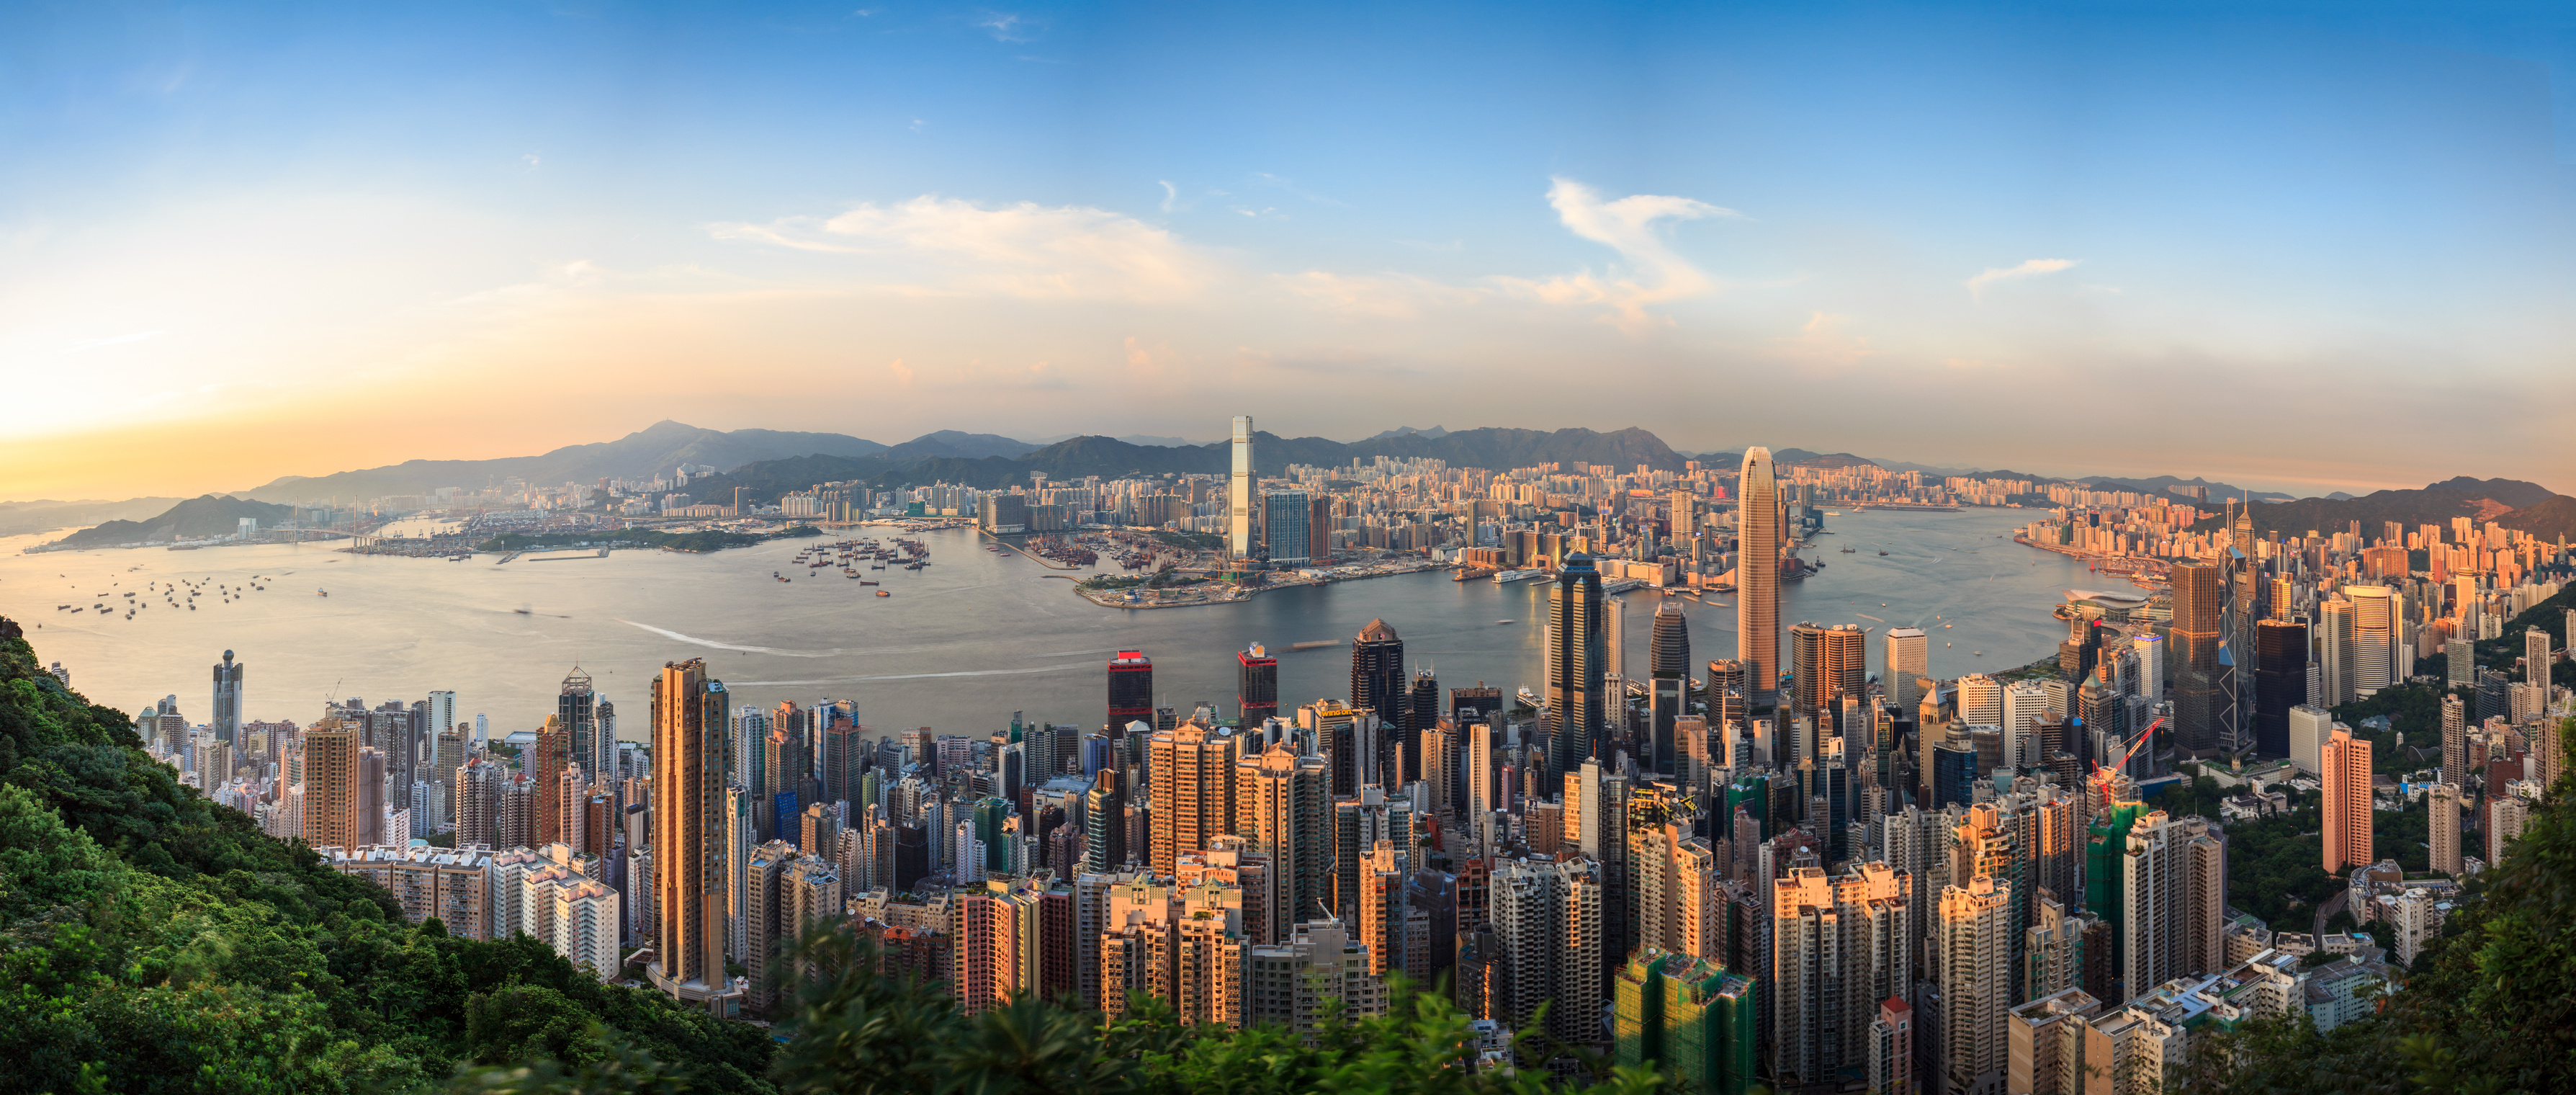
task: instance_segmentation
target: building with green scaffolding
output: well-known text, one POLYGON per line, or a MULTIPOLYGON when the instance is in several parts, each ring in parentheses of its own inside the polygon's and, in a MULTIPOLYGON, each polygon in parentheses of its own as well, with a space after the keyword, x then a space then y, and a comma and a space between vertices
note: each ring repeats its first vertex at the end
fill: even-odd
POLYGON ((1614 1019, 1615 1059, 1620 1066, 1649 1067, 1679 1077, 1707 1095, 1744 1095, 1760 1086, 1756 1076, 1759 1021, 1756 980, 1695 957, 1648 948, 1624 963, 1617 976, 1614 1019))

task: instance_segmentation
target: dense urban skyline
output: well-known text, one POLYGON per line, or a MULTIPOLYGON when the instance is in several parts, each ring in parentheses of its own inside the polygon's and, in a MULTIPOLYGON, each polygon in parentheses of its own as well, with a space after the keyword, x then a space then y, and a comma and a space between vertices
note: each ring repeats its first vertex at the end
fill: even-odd
POLYGON ((1891 6, 1845 12, 1504 14, 1310 8, 1282 13, 824 8, 312 13, 250 4, 199 13, 21 9, 0 22, 16 49, 0 196, 0 355, 20 385, 0 420, 1 498, 192 491, 406 459, 502 456, 616 435, 688 396, 695 422, 908 436, 933 429, 1164 434, 1247 407, 1339 437, 1430 420, 1354 416, 1345 387, 1360 380, 1448 425, 1641 425, 1700 451, 1766 438, 1955 466, 2064 463, 2065 437, 1964 425, 2061 421, 2064 408, 2155 426, 2085 436, 2089 469, 2353 489, 2513 473, 2567 428, 2567 164, 2576 137, 2546 7, 2316 15, 2300 7, 2133 15, 1891 6), (399 407, 364 432, 302 428, 354 408, 399 407), (2414 413, 2358 435, 2398 384, 2414 413), (2495 416, 2490 392, 2533 396, 2495 416))
POLYGON ((2576 427, 2576 19, 2560 4, 2105 6, 833 5, 573 2, 407 8, 101 1, 0 11, 0 764, 0 1086, 39 1091, 531 1092, 569 1087, 743 1092, 1540 1091, 1570 1095, 2116 1095, 2576 1089, 2576 943, 2559 902, 2576 873, 2576 512, 2564 441, 2576 427))

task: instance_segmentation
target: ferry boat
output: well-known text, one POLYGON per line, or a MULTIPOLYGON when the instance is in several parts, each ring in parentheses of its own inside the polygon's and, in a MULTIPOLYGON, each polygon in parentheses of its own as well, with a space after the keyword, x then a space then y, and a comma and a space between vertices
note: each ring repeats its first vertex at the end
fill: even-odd
POLYGON ((1495 584, 1505 584, 1543 576, 1546 572, 1536 569, 1514 569, 1497 572, 1492 579, 1495 584))

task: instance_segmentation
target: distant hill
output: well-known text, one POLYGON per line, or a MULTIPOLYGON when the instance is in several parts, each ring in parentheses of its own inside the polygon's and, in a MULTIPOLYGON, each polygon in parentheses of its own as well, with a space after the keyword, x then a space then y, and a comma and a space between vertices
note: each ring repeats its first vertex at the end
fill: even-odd
POLYGON ((972 434, 954 430, 940 430, 888 448, 880 454, 888 460, 905 463, 936 457, 979 459, 990 456, 1019 457, 1045 446, 992 434, 972 434))
POLYGON ((181 499, 172 497, 146 497, 115 501, 86 500, 76 501, 38 500, 0 504, 0 536, 20 535, 67 527, 92 525, 107 521, 140 521, 164 512, 181 499))
POLYGON ((2451 490, 2474 497, 2488 498, 2517 508, 2534 506, 2556 497, 2564 497, 2536 483, 2505 479, 2480 480, 2470 477, 2463 476, 2427 485, 2427 491, 2451 490))
POLYGON ((427 493, 443 486, 478 488, 513 477, 540 486, 593 482, 601 478, 644 478, 671 473, 679 464, 701 464, 724 470, 759 461, 815 454, 854 457, 883 453, 889 446, 848 435, 752 429, 719 432, 667 420, 614 441, 563 447, 538 456, 474 460, 415 460, 383 467, 311 477, 286 476, 242 494, 267 501, 313 501, 427 493))
MULTIPOLYGON (((730 499, 733 486, 744 486, 747 501, 766 504, 782 493, 829 481, 865 480, 879 490, 941 481, 987 489, 1031 482, 1031 472, 1044 472, 1050 480, 1073 480, 1088 476, 1222 474, 1230 466, 1229 442, 1176 446, 1139 445, 1106 436, 1074 436, 1017 456, 938 455, 906 460, 898 449, 863 458, 762 461, 690 485, 691 493, 709 500, 730 499)), ((1429 435, 1426 430, 1349 444, 1319 437, 1285 438, 1259 431, 1254 436, 1257 468, 1265 475, 1282 475, 1288 465, 1340 466, 1378 456, 1443 459, 1453 465, 1501 470, 1547 463, 1585 463, 1681 470, 1684 460, 1651 432, 1635 428, 1606 433, 1583 429, 1544 431, 1488 428, 1429 435)))
POLYGON ((1372 441, 1404 436, 1418 436, 1436 438, 1445 436, 1450 432, 1439 426, 1435 426, 1427 429, 1408 427, 1399 427, 1379 433, 1365 440, 1372 441))
POLYGON ((293 507, 236 498, 230 496, 210 494, 182 501, 157 516, 140 521, 114 520, 70 535, 52 545, 69 548, 103 547, 142 542, 161 542, 229 535, 238 531, 240 518, 257 518, 265 525, 283 522, 291 516, 293 507))
MULTIPOLYGON (((2293 536, 2313 530, 2329 534, 2347 528, 2350 522, 2360 521, 2366 536, 2376 537, 2383 522, 2395 521, 2403 525, 2446 524, 2463 515, 2483 522, 2489 519, 2547 540, 2576 534, 2576 498, 2553 494, 2535 484, 2510 480, 2478 480, 2462 477, 2410 490, 2384 490, 2346 499, 2310 498, 2251 508, 2250 515, 2257 534, 2278 530, 2293 536), (2524 505, 2514 506, 2499 494, 2526 500, 2524 505)), ((2224 518, 2211 518, 2199 527, 2215 529, 2224 518)))
POLYGON ((1822 454, 1795 448, 1776 450, 1773 455, 1775 464, 1830 469, 1879 466, 1876 462, 1848 453, 1822 454))

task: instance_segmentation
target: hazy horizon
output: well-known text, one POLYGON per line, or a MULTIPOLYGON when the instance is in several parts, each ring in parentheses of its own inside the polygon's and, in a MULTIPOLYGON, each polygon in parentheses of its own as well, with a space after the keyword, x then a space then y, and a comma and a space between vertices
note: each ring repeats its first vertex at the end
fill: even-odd
POLYGON ((1759 442, 1927 464, 2073 475, 2194 476, 2301 494, 2417 486, 2459 475, 2557 481, 2576 414, 2569 203, 2576 184, 2576 54, 2546 5, 2372 11, 2281 4, 2147 12, 1891 5, 1833 10, 1025 7, 920 10, 836 5, 314 10, 253 3, 205 9, 93 6, 0 12, 0 139, 15 153, 0 171, 0 499, 190 495, 405 461, 520 456, 617 437, 656 420, 904 439, 942 428, 1018 436, 1207 434, 1242 412, 1279 434, 1358 438, 1397 426, 1648 429, 1686 452, 1759 442))

